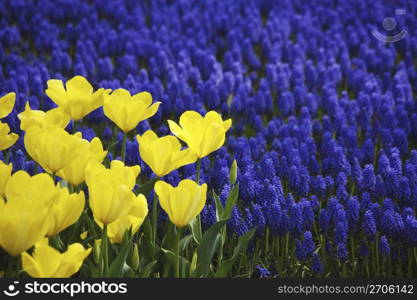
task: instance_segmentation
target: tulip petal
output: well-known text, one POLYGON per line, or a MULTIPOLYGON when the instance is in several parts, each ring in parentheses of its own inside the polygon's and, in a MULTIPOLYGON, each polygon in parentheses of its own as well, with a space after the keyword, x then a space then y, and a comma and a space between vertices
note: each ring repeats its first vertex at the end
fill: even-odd
POLYGON ((14 107, 15 103, 16 94, 13 92, 11 92, 7 94, 0 98, 0 119, 7 117, 12 111, 14 107))
POLYGON ((186 142, 185 137, 185 135, 183 133, 183 129, 176 123, 173 121, 169 120, 167 121, 171 132, 180 139, 186 142))
POLYGON ((55 79, 51 79, 47 81, 47 88, 45 92, 49 98, 59 106, 64 106, 67 98, 67 93, 64 87, 62 80, 55 79))
POLYGON ((173 215, 173 212, 170 201, 170 193, 173 188, 170 184, 163 181, 157 181, 155 184, 154 188, 155 192, 158 196, 159 200, 161 206, 168 215, 171 219, 173 215))
POLYGON ((139 121, 145 120, 149 118, 150 118, 156 114, 161 103, 162 102, 155 102, 155 103, 150 106, 150 107, 146 109, 144 113, 141 117, 141 120, 139 121))
POLYGON ((82 76, 74 76, 74 77, 67 81, 66 84, 67 91, 75 92, 79 93, 92 94, 93 92, 93 88, 91 84, 87 81, 87 79, 82 76))

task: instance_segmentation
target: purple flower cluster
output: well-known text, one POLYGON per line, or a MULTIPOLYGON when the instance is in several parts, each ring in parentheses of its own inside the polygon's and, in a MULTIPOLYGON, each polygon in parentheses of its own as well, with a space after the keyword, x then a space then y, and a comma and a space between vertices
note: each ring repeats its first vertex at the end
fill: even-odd
MULTIPOLYGON (((54 105, 43 93, 49 78, 69 78, 76 74, 86 76, 96 87, 129 89, 132 93, 147 90, 162 104, 153 120, 142 122, 136 131, 140 134, 152 126, 161 134, 169 134, 165 119, 178 117, 183 111, 191 109, 201 112, 216 110, 233 119, 233 127, 224 147, 209 158, 203 159, 201 179, 214 189, 224 204, 230 189, 228 171, 234 157, 239 163, 240 204, 233 211, 228 227, 229 234, 240 236, 257 226, 256 238, 263 239, 267 227, 273 236, 283 237, 289 234, 296 243, 296 256, 301 262, 311 258, 314 272, 323 273, 323 265, 315 250, 318 245, 333 257, 345 262, 352 253, 365 253, 361 243, 378 240, 380 252, 386 255, 417 245, 417 149, 417 103, 415 99, 417 91, 417 2, 410 0, 390 3, 358 0, 208 1, 169 0, 143 1, 126 0, 104 1, 61 0, 57 1, 29 1, 16 0, 0 2, 0 93, 17 92, 15 111, 6 118, 13 132, 20 133, 17 116, 28 100, 32 108, 50 109, 54 105), (384 16, 393 15, 396 8, 403 8, 407 13, 398 17, 398 30, 406 28, 408 35, 397 43, 382 43, 371 34, 374 28, 388 35, 381 26, 384 16), (347 246, 352 238, 359 243, 353 249, 347 246), (326 237, 326 244, 319 245, 319 236, 326 237)), ((113 134, 100 108, 91 114, 79 129, 88 140, 98 134, 110 140, 113 134)), ((26 159, 21 138, 8 154, 15 168, 35 172, 33 162, 26 159)), ((143 174, 151 177, 151 170, 139 159, 137 141, 129 140, 127 144, 127 164, 141 164, 143 174)), ((209 202, 201 215, 206 227, 215 222, 215 205, 209 202)), ((195 177, 195 169, 187 166, 178 171, 187 177, 195 177)), ((165 179, 175 183, 180 178, 177 171, 165 179)), ((121 135, 115 148, 120 149, 121 135)))

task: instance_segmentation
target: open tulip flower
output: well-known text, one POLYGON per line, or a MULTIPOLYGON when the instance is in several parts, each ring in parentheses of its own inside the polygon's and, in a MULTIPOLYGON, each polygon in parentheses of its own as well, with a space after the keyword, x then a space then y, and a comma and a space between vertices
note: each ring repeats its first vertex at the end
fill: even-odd
POLYGON ((154 189, 159 198, 160 204, 163 210, 168 214, 170 221, 178 227, 183 227, 190 223, 202 210, 206 202, 207 184, 199 185, 195 182, 186 178, 180 182, 177 187, 174 187, 168 183, 161 181, 156 182, 154 189))
POLYGON ((78 220, 84 209, 85 203, 85 199, 84 192, 70 194, 66 187, 60 188, 58 185, 57 188, 60 194, 54 200, 51 207, 50 218, 50 226, 46 236, 52 237, 73 224, 78 220))
POLYGON ((35 125, 42 127, 45 125, 55 125, 64 129, 68 124, 70 120, 69 116, 62 108, 58 107, 50 110, 46 112, 39 110, 32 110, 28 101, 25 106, 25 110, 17 115, 21 122, 20 125, 21 130, 26 131, 30 126, 35 125))
POLYGON ((31 176, 24 171, 18 171, 9 178, 5 191, 5 199, 0 199, 0 236, 0 246, 12 256, 16 256, 30 248, 38 241, 45 236, 50 227, 50 213, 52 204, 59 198, 59 192, 56 187, 54 182, 49 175, 44 173, 31 176))
POLYGON ((101 141, 98 137, 94 137, 89 143, 87 140, 80 138, 77 141, 73 151, 70 155, 70 159, 57 174, 68 182, 75 186, 79 185, 81 183, 85 180, 85 170, 87 165, 90 160, 94 160, 101 164, 108 151, 104 151, 101 141))
POLYGON ((103 106, 104 114, 118 126, 122 131, 126 133, 137 127, 140 122, 153 116, 157 112, 160 102, 156 102, 152 104, 152 97, 150 93, 146 92, 141 92, 134 95, 131 95, 129 91, 124 89, 118 89, 109 94, 104 94, 104 102, 103 106))
POLYGON ((48 86, 45 92, 49 97, 54 102, 68 114, 72 120, 78 121, 91 112, 103 105, 103 93, 107 93, 109 91, 102 89, 102 88, 94 92, 91 84, 83 76, 75 76, 66 82, 65 88, 62 80, 54 79, 48 80, 47 85, 48 86))
MULTIPOLYGON (((109 224, 108 229, 108 236, 112 243, 121 243, 123 239, 123 236, 126 231, 130 230, 132 235, 136 233, 139 229, 148 213, 148 207, 146 198, 143 194, 139 194, 138 196, 134 198, 130 211, 126 215, 121 217, 117 219, 113 222, 109 224)), ((102 225, 100 222, 100 228, 102 225)))
POLYGON ((34 278, 67 278, 78 272, 83 262, 90 253, 92 248, 86 249, 79 243, 76 243, 69 245, 67 250, 62 254, 47 244, 47 239, 46 239, 36 243, 32 256, 26 252, 22 254, 22 265, 25 272, 34 278))
POLYGON ((172 121, 168 120, 169 127, 172 133, 187 144, 192 151, 200 158, 202 158, 219 149, 225 143, 225 134, 231 126, 232 122, 231 119, 223 121, 220 114, 214 111, 208 111, 204 117, 197 112, 193 111, 186 111, 180 116, 179 125, 172 121))
POLYGON ((96 222, 107 225, 113 222, 117 219, 128 214, 133 204, 136 197, 132 190, 135 184, 138 175, 140 171, 140 166, 126 167, 123 162, 117 160, 113 160, 109 170, 95 161, 91 161, 88 165, 86 171, 86 181, 89 193, 89 204, 96 222))
POLYGON ((71 135, 63 129, 55 125, 47 125, 42 127, 36 126, 32 126, 27 129, 24 139, 25 148, 29 155, 47 171, 55 174, 71 161, 72 155, 78 144, 80 138, 80 134, 71 135))
POLYGON ((14 92, 10 92, 2 97, 0 97, 0 119, 7 117, 12 111, 14 107, 15 103, 16 94, 14 92))
POLYGON ((158 177, 161 177, 168 174, 174 170, 182 166, 196 162, 197 156, 189 149, 181 150, 181 144, 176 137, 170 136, 158 137, 152 130, 148 130, 141 136, 137 134, 137 139, 139 146, 140 155, 142 159, 152 170, 158 177))

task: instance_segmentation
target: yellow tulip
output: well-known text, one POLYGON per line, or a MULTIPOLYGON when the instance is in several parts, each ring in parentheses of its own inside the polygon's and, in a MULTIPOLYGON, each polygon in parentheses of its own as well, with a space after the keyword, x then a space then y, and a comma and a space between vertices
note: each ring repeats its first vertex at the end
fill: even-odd
POLYGON ((29 155, 47 171, 54 174, 61 170, 64 166, 70 162, 73 153, 76 149, 80 138, 80 134, 71 135, 63 129, 55 125, 46 125, 42 127, 36 126, 31 126, 28 128, 24 137, 24 142, 25 148, 29 155))
POLYGON ((139 144, 139 150, 141 158, 152 170, 158 177, 161 177, 168 174, 174 170, 182 166, 196 162, 197 156, 189 149, 181 150, 181 145, 177 138, 173 136, 165 136, 160 138, 151 130, 147 130, 142 136, 138 135, 136 137, 139 144))
POLYGON ((62 80, 52 79, 47 82, 48 88, 44 91, 51 99, 69 115, 71 119, 77 121, 96 109, 102 106, 103 102, 103 93, 108 93, 102 88, 93 93, 93 87, 83 76, 75 76, 66 82, 65 89, 62 80))
POLYGON ((10 163, 7 165, 2 161, 0 161, 0 197, 3 197, 5 192, 5 187, 11 176, 13 165, 12 167, 12 163, 10 163))
POLYGON ((30 255, 26 252, 22 254, 22 265, 25 272, 34 278, 67 278, 78 272, 84 261, 91 251, 91 248, 85 249, 80 243, 76 243, 69 245, 67 251, 63 253, 60 253, 44 241, 43 241, 36 244, 32 255, 30 255))
POLYGON ((50 227, 49 215, 52 204, 57 197, 59 197, 59 192, 56 188, 54 182, 50 176, 44 173, 31 176, 24 171, 16 171, 10 178, 6 186, 5 195, 7 202, 2 198, 0 200, 0 246, 12 256, 17 256, 31 247, 38 241, 45 236, 50 227))
POLYGON ((101 141, 98 137, 94 137, 90 142, 81 138, 78 139, 75 148, 68 161, 63 167, 57 174, 68 182, 75 186, 79 185, 81 183, 85 180, 85 170, 87 165, 90 160, 94 160, 100 163, 102 162, 108 151, 104 151, 101 141))
POLYGON ((50 226, 46 236, 52 237, 73 224, 78 220, 84 209, 85 203, 85 197, 83 192, 70 194, 67 188, 63 188, 57 187, 59 192, 59 196, 53 202, 51 207, 50 218, 50 226))
MULTIPOLYGON (((108 229, 107 234, 112 243, 121 243, 123 240, 123 236, 126 231, 130 230, 131 234, 135 234, 139 229, 148 213, 148 207, 146 198, 143 194, 139 194, 133 201, 132 206, 128 214, 117 219, 113 222, 108 225, 108 229)), ((99 225, 101 227, 103 226, 100 222, 99 225)))
POLYGON ((223 121, 220 114, 214 111, 208 111, 204 117, 194 111, 186 111, 180 116, 179 125, 172 121, 168 120, 169 127, 172 133, 187 144, 190 149, 200 158, 202 158, 219 149, 225 143, 225 134, 231 126, 232 122, 231 119, 223 121))
POLYGON ((163 181, 157 181, 154 188, 157 195, 158 195, 160 204, 163 210, 168 214, 170 221, 178 227, 183 227, 190 223, 202 210, 206 202, 207 184, 199 185, 196 182, 186 179, 181 181, 177 187, 175 187, 163 181))
POLYGON ((0 122, 0 151, 4 150, 10 147, 15 144, 19 136, 18 135, 14 133, 10 133, 10 129, 7 123, 0 122))
POLYGON ((32 110, 28 101, 25 106, 25 110, 17 115, 21 122, 20 125, 21 130, 26 131, 30 126, 34 125, 38 125, 38 126, 43 128, 44 124, 49 125, 57 125, 58 127, 65 128, 68 124, 70 120, 69 115, 65 113, 62 109, 58 107, 50 110, 46 112, 39 110, 32 110))
POLYGON ((120 129, 126 133, 137 127, 140 122, 153 116, 157 112, 160 102, 156 102, 152 104, 152 97, 150 93, 146 92, 138 93, 132 96, 128 90, 122 89, 118 89, 109 94, 104 94, 104 102, 103 106, 104 114, 117 125, 120 129))
POLYGON ((132 191, 140 171, 140 166, 126 167, 123 162, 117 160, 113 160, 109 170, 102 165, 93 160, 88 165, 86 171, 86 181, 89 192, 89 204, 96 222, 108 225, 129 212, 134 202, 136 196, 132 191))
POLYGON ((16 94, 13 92, 11 92, 7 94, 0 98, 0 119, 7 117, 12 111, 15 103, 16 94))

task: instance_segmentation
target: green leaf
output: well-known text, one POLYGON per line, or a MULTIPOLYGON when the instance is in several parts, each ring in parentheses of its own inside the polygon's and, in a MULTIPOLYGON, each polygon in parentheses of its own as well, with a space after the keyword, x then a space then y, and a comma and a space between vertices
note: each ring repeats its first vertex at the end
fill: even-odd
POLYGON ((180 244, 180 252, 182 253, 187 247, 192 239, 193 238, 191 234, 188 235, 181 239, 180 244))
MULTIPOLYGON (((107 149, 109 153, 113 151, 113 148, 115 148, 117 144, 117 142, 112 143, 107 149)), ((106 160, 109 160, 107 158, 106 156, 106 160)))
POLYGON ((243 235, 239 237, 238 241, 233 253, 232 257, 222 262, 222 263, 219 267, 216 272, 216 276, 217 278, 222 277, 226 277, 228 273, 239 256, 240 253, 244 253, 245 252, 249 242, 252 238, 256 230, 256 228, 254 228, 249 231, 243 235))
POLYGON ((123 274, 123 268, 126 262, 127 258, 132 246, 132 241, 130 240, 124 244, 121 250, 118 254, 116 258, 111 265, 108 271, 107 277, 121 277, 123 274))
MULTIPOLYGON (((169 250, 162 248, 161 249, 167 264, 171 266, 172 270, 174 270, 175 266, 176 258, 175 254, 170 250, 169 250)), ((182 256, 179 257, 180 265, 180 270, 182 265, 183 266, 184 266, 187 272, 189 269, 190 264, 188 260, 182 256)))
POLYGON ((215 253, 216 247, 218 245, 217 241, 219 234, 219 232, 227 222, 225 219, 216 223, 209 228, 205 234, 198 248, 197 267, 194 276, 197 277, 207 277, 209 273, 210 269, 210 265, 213 257, 215 253))
POLYGON ((135 273, 133 269, 127 264, 125 264, 127 263, 123 264, 122 271, 122 277, 125 278, 135 278, 135 273))
POLYGON ((156 260, 149 263, 140 271, 139 276, 141 278, 145 278, 149 277, 151 273, 154 266, 155 266, 157 262, 156 260))
POLYGON ((213 190, 212 195, 213 193, 213 198, 215 199, 216 213, 216 220, 219 221, 223 219, 223 206, 219 198, 213 190))
POLYGON ((228 198, 226 202, 225 208, 223 214, 223 220, 225 220, 230 219, 233 208, 236 204, 238 199, 239 193, 239 184, 235 184, 229 194, 228 198))
POLYGON ((159 178, 152 178, 143 184, 139 186, 138 193, 140 193, 146 196, 148 196, 150 192, 154 187, 154 185, 158 179, 159 178))
POLYGON ((161 243, 161 248, 170 249, 174 249, 174 247, 176 240, 176 230, 177 230, 174 224, 170 223, 169 222, 167 231, 161 243))
POLYGON ((229 181, 231 185, 234 185, 236 183, 237 177, 237 170, 238 172, 237 164, 236 160, 234 160, 229 171, 229 181))
POLYGON ((140 247, 139 248, 142 254, 146 257, 152 260, 153 260, 156 253, 156 247, 153 243, 152 238, 152 229, 149 216, 148 214, 142 226, 143 230, 143 234, 140 238, 139 243, 140 247))
POLYGON ((83 277, 86 277, 97 278, 99 274, 98 270, 96 266, 93 262, 92 260, 87 259, 81 268, 81 273, 83 277))
POLYGON ((197 216, 191 221, 189 225, 194 239, 197 244, 200 244, 202 239, 202 234, 200 225, 201 225, 198 218, 200 216, 197 216))

